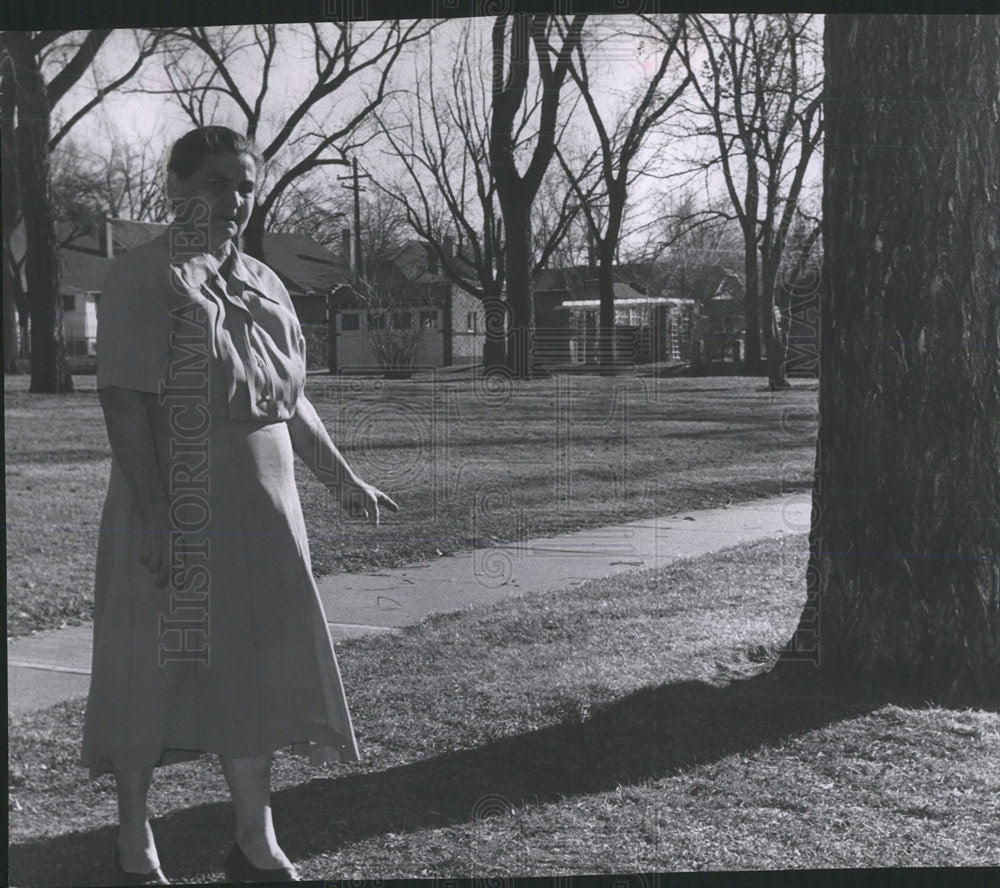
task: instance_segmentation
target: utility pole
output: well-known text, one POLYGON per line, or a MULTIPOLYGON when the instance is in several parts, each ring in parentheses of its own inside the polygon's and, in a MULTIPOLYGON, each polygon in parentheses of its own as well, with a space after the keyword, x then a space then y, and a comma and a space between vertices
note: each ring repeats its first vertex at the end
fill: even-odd
POLYGON ((370 178, 369 173, 359 174, 358 169, 358 163, 356 157, 352 161, 352 173, 347 176, 340 176, 336 178, 346 183, 341 187, 352 189, 354 198, 355 268, 359 278, 364 278, 361 243, 360 196, 360 192, 368 189, 360 187, 359 178, 370 178))

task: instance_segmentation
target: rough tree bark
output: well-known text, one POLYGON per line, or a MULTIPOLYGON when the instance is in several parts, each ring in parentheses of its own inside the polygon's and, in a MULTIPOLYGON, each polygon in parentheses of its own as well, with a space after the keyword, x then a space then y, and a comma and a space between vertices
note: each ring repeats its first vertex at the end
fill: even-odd
POLYGON ((800 652, 813 649, 823 670, 861 680, 881 681, 929 699, 979 699, 997 705, 1000 567, 1000 82, 1000 18, 987 16, 833 16, 827 16, 825 37, 827 140, 824 167, 824 270, 827 278, 822 309, 820 416, 807 606, 792 645, 800 652))
POLYGON ((18 272, 10 245, 10 237, 20 215, 20 209, 14 165, 16 161, 14 146, 14 85, 12 65, 8 62, 2 65, 0 96, 2 103, 2 122, 0 132, 2 187, 3 296, 4 330, 3 362, 5 375, 20 373, 17 360, 19 350, 18 309, 22 307, 19 300, 20 290, 18 272))

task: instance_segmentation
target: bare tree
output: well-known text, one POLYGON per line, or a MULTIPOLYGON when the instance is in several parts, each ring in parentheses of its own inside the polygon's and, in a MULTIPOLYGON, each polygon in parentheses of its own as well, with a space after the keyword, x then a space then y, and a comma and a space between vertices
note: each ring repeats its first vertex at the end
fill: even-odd
POLYGON ((245 133, 258 144, 266 181, 244 235, 247 252, 264 260, 263 234, 283 195, 300 179, 328 166, 349 164, 349 156, 367 143, 371 136, 364 126, 388 93, 390 74, 404 49, 436 28, 435 23, 385 21, 377 23, 330 22, 301 25, 265 24, 241 27, 189 28, 172 31, 169 56, 163 68, 171 84, 165 91, 146 87, 145 91, 173 95, 196 127, 214 122, 222 113, 242 119, 245 133), (290 101, 287 87, 276 86, 281 63, 297 65, 296 72, 305 84, 304 95, 290 101), (291 47, 307 50, 313 59, 310 77, 306 80, 302 61, 281 50, 291 47))
POLYGON ((835 15, 826 18, 825 29, 829 144, 824 161, 822 315, 820 417, 807 600, 789 657, 810 657, 823 672, 857 685, 870 682, 920 699, 996 707, 1000 597, 1000 323, 1000 245, 996 223, 1000 213, 1000 20, 993 16, 835 15))
POLYGON ((161 183, 162 173, 160 159, 148 143, 134 144, 126 141, 116 134, 108 133, 98 152, 67 140, 52 153, 51 173, 54 209, 64 228, 60 235, 60 246, 81 233, 92 231, 103 217, 124 218, 139 221, 164 222, 170 217, 170 207, 161 183))
MULTIPOLYGON (((107 94, 127 82, 157 48, 158 35, 137 36, 137 56, 127 71, 96 87, 92 95, 62 120, 53 135, 53 111, 85 73, 93 70, 96 57, 112 31, 105 29, 80 33, 61 31, 8 31, 0 35, 0 67, 14 96, 13 153, 7 159, 13 159, 17 185, 10 180, 4 183, 16 189, 26 241, 25 270, 31 319, 31 392, 52 393, 72 390, 72 381, 66 362, 62 333, 58 251, 50 195, 50 153, 85 115, 100 103, 107 94)), ((11 231, 4 227, 5 255, 9 252, 11 231)))
POLYGON ((598 149, 587 160, 583 169, 574 170, 557 147, 556 154, 582 206, 596 255, 599 299, 599 362, 603 373, 612 370, 615 317, 614 304, 614 265, 629 197, 629 187, 643 171, 643 164, 636 164, 647 135, 675 103, 691 80, 691 74, 674 77, 676 82, 665 88, 665 80, 676 65, 684 19, 682 15, 667 17, 643 17, 652 36, 663 48, 658 64, 646 83, 640 86, 624 111, 609 125, 596 100, 585 51, 580 43, 576 47, 570 72, 582 96, 597 136, 598 149), (589 177, 591 169, 601 185, 589 195, 584 193, 581 183, 589 177), (597 213, 598 202, 604 212, 597 213))
MULTIPOLYGON (((574 189, 570 187, 560 166, 556 164, 546 173, 532 206, 532 227, 534 266, 533 271, 535 275, 544 268, 570 267, 588 261, 588 223, 582 211, 582 205, 574 189)), ((589 182, 583 182, 585 198, 593 204, 594 192, 599 184, 593 176, 589 182)), ((576 156, 583 153, 564 143, 569 140, 562 138, 560 142, 564 155, 576 156)))
MULTIPOLYGON (((485 303, 495 305, 502 300, 506 278, 504 225, 490 160, 488 119, 491 99, 489 47, 478 40, 478 22, 466 20, 454 44, 446 48, 452 65, 443 85, 431 40, 411 90, 400 91, 390 109, 377 115, 390 156, 404 171, 403 187, 392 171, 373 177, 374 185, 403 208, 408 225, 435 252, 440 268, 454 284, 485 303)), ((532 272, 545 265, 566 234, 573 216, 580 211, 565 187, 560 197, 546 202, 542 229, 532 228, 537 235, 529 257, 532 272)), ((542 101, 542 82, 537 81, 531 98, 520 107, 513 134, 519 145, 536 140, 536 116, 542 101)))
POLYGON ((376 187, 401 205, 410 228, 435 251, 441 270, 456 284, 481 300, 500 300, 504 289, 504 249, 503 228, 493 178, 489 168, 487 115, 489 85, 482 76, 481 49, 476 39, 476 21, 465 21, 450 54, 454 62, 445 85, 440 85, 433 42, 429 42, 426 60, 420 60, 411 89, 400 92, 387 114, 379 114, 377 119, 387 147, 386 152, 405 172, 403 188, 384 174, 372 177, 376 187), (469 276, 470 265, 476 277, 469 276))
MULTIPOLYGON (((586 15, 574 15, 571 20, 559 16, 519 14, 497 16, 492 28, 492 97, 490 121, 489 158, 505 228, 505 274, 510 321, 509 347, 507 351, 507 368, 517 377, 527 377, 532 373, 531 334, 534 326, 531 278, 531 207, 555 150, 557 125, 561 92, 570 67, 571 56, 580 43, 586 15), (533 150, 517 138, 519 111, 527 100, 533 48, 543 89, 533 150), (518 159, 530 155, 524 173, 518 171, 518 159)), ((487 322, 487 344, 496 343, 502 331, 487 322)), ((487 317, 505 316, 502 307, 495 304, 486 308, 487 317)))
POLYGON ((733 306, 733 297, 743 291, 743 282, 738 270, 742 257, 742 237, 739 228, 704 197, 688 191, 675 195, 666 211, 657 218, 648 254, 657 258, 653 268, 655 283, 651 289, 661 289, 676 297, 692 300, 690 364, 694 372, 717 372, 717 367, 731 351, 735 361, 738 354, 738 332, 741 326, 742 305, 733 306))
POLYGON ((775 285, 789 231, 810 162, 820 143, 822 131, 821 94, 822 76, 813 16, 794 14, 694 16, 682 42, 682 55, 692 79, 697 102, 693 108, 706 122, 694 131, 715 142, 716 152, 704 168, 721 171, 734 214, 744 234, 746 370, 757 374, 761 369, 760 332, 767 343, 768 373, 772 389, 786 388, 778 324, 775 315, 775 285))

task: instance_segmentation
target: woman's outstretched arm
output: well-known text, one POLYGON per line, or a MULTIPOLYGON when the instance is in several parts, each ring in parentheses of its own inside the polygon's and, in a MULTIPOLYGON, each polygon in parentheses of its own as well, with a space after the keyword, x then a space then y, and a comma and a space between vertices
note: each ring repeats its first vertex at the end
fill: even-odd
POLYGON ((352 514, 364 515, 372 524, 379 524, 381 506, 397 513, 399 507, 391 498, 374 486, 360 479, 349 465, 333 442, 312 404, 303 394, 296 400, 296 412, 288 422, 288 427, 293 449, 318 479, 336 495, 343 506, 352 514))

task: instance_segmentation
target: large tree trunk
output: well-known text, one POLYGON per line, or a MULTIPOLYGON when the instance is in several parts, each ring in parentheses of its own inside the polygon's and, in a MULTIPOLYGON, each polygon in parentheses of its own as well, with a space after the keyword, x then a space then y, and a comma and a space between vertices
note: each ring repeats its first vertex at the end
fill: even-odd
POLYGON ((812 649, 823 669, 860 680, 882 680, 926 698, 997 700, 1000 574, 1000 243, 997 226, 1000 209, 1000 18, 985 16, 832 16, 825 25, 827 147, 824 162, 824 270, 827 280, 822 309, 820 417, 807 605, 793 645, 800 653, 812 649))
POLYGON ((31 314, 31 376, 30 391, 36 393, 55 393, 73 391, 73 383, 67 366, 62 327, 62 306, 60 297, 59 256, 49 197, 49 155, 50 109, 45 83, 30 45, 30 32, 8 32, 5 37, 15 67, 17 120, 15 140, 17 153, 17 174, 27 247, 25 267, 31 314))
POLYGON ((2 162, 0 168, 2 179, 2 215, 3 281, 3 308, 4 330, 3 361, 5 374, 15 374, 19 372, 17 359, 19 350, 17 310, 21 290, 10 244, 10 238, 20 213, 15 166, 14 87, 13 72, 9 63, 3 65, 0 93, 1 108, 0 143, 2 150, 2 162))

